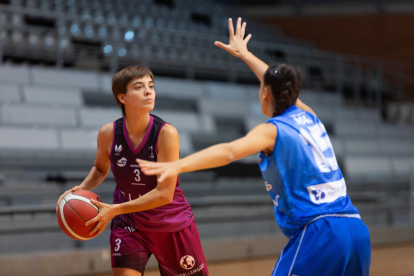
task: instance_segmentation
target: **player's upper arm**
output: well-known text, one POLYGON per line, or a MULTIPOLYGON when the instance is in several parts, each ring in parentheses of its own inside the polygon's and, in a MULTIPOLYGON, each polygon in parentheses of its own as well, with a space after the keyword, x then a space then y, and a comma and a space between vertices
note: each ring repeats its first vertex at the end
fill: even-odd
MULTIPOLYGON (((160 131, 158 139, 158 143, 157 148, 158 146, 157 162, 167 162, 174 161, 179 159, 179 136, 177 130, 172 125, 166 124, 160 131)), ((172 200, 174 193, 175 187, 177 180, 177 176, 176 176, 165 179, 162 183, 158 183, 157 189, 161 190, 166 193, 170 201, 172 200)))
POLYGON ((179 159, 179 136, 177 130, 171 125, 167 124, 162 127, 159 134, 158 141, 157 149, 158 147, 157 162, 165 162, 174 161, 179 159))
POLYGON ((272 151, 275 143, 277 134, 277 130, 276 126, 270 123, 265 124, 261 124, 252 129, 247 135, 239 139, 234 141, 227 144, 227 148, 230 152, 233 160, 240 159, 259 152, 268 150, 272 151))
POLYGON ((110 168, 110 164, 109 153, 111 149, 113 137, 113 123, 109 123, 102 126, 98 133, 97 140, 97 150, 94 165, 97 169, 103 173, 109 173, 110 168))

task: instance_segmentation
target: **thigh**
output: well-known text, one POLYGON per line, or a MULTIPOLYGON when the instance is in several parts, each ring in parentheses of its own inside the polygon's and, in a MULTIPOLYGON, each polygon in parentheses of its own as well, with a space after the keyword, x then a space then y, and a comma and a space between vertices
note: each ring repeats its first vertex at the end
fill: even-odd
POLYGON ((154 248, 151 250, 155 256, 159 264, 160 270, 162 276, 187 275, 201 276, 208 275, 207 265, 201 245, 199 235, 195 222, 194 222, 187 227, 187 228, 177 232, 167 233, 154 233, 153 240, 154 244, 154 248))
POLYGON ((150 251, 147 249, 145 236, 143 236, 138 232, 130 232, 122 229, 112 230, 110 238, 111 252, 111 263, 113 270, 114 275, 120 275, 131 276, 140 275, 144 273, 146 264, 151 255, 150 251))
POLYGON ((291 238, 287 245, 283 250, 276 265, 272 275, 283 276, 294 276, 313 275, 324 276, 333 275, 337 276, 344 275, 352 246, 352 237, 350 232, 346 228, 346 224, 343 220, 348 218, 323 218, 312 223, 306 226, 302 231, 291 238))

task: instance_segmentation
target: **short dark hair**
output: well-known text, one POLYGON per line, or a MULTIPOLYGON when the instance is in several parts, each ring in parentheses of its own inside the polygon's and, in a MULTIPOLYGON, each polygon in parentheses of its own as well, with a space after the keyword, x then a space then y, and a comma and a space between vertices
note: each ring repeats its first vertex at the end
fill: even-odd
POLYGON ((125 108, 123 104, 119 101, 118 96, 120 94, 127 94, 127 86, 132 80, 142 78, 148 75, 154 82, 154 77, 152 72, 147 68, 143 66, 137 65, 133 66, 129 66, 121 70, 114 75, 112 79, 112 91, 116 102, 121 109, 124 117, 126 117, 125 108))
POLYGON ((285 110, 294 105, 299 95, 301 88, 301 75, 299 69, 293 66, 281 63, 283 64, 276 64, 269 67, 266 71, 264 75, 264 84, 265 86, 269 85, 273 96, 275 98, 276 104, 275 110, 273 114, 273 117, 281 115, 285 110))

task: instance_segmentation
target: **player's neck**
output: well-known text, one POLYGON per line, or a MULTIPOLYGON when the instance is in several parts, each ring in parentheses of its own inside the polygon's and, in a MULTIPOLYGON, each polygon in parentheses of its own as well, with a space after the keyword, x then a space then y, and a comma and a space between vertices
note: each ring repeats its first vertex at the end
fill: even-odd
POLYGON ((150 117, 149 113, 141 114, 134 113, 132 114, 127 114, 125 122, 126 126, 129 136, 136 137, 140 137, 144 135, 146 131, 149 124, 150 118, 150 117))

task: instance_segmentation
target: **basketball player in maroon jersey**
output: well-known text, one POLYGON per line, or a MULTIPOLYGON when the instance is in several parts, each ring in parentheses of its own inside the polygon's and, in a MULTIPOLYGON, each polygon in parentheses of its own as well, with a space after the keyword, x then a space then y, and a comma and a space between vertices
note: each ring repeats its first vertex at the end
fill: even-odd
POLYGON ((59 199, 58 204, 66 194, 79 189, 91 190, 101 184, 112 168, 116 183, 113 205, 92 201, 99 209, 99 215, 85 224, 89 225, 98 222, 97 226, 91 231, 90 235, 98 235, 104 231, 108 223, 112 220, 110 237, 113 275, 120 276, 136 276, 143 275, 149 257, 154 254, 159 264, 161 276, 190 275, 209 275, 192 210, 179 186, 179 176, 171 176, 161 184, 157 184, 157 176, 149 176, 142 174, 139 165, 135 162, 136 158, 152 161, 167 162, 179 159, 179 135, 175 128, 158 117, 148 113, 153 110, 155 101, 154 78, 150 70, 141 66, 129 66, 114 75, 112 81, 112 89, 116 102, 122 110, 123 117, 111 123, 105 124, 98 133, 96 158, 93 168, 81 184, 65 192, 59 199))

